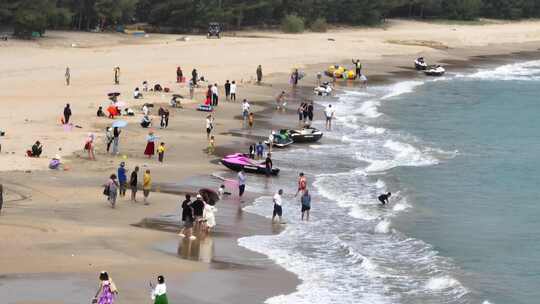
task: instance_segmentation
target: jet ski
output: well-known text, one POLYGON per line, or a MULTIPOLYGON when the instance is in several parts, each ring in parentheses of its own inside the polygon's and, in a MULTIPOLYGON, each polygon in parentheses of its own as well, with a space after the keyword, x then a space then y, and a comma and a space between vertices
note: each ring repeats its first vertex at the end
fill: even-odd
POLYGON ((424 60, 424 58, 422 57, 420 57, 416 59, 414 63, 415 63, 415 69, 421 71, 425 70, 429 67, 428 66, 424 60))
MULTIPOLYGON (((279 134, 273 134, 273 138, 272 145, 274 147, 280 148, 284 148, 290 145, 294 142, 288 135, 289 134, 285 133, 280 132, 279 134)), ((270 141, 266 139, 265 143, 266 145, 270 145, 270 141)))
MULTIPOLYGON (((256 162, 247 155, 246 154, 236 153, 237 154, 228 155, 221 159, 221 163, 226 167, 232 170, 237 172, 243 169, 247 173, 266 174, 266 168, 264 162, 260 163, 256 162)), ((277 176, 281 170, 277 168, 272 168, 271 174, 277 176)))
POLYGON ((445 74, 445 70, 442 66, 438 65, 437 66, 433 66, 429 67, 424 71, 425 75, 430 76, 441 76, 445 74))
POLYGON ((314 89, 314 94, 320 96, 328 96, 332 93, 333 89, 331 85, 328 82, 324 82, 323 84, 315 88, 314 89))
POLYGON ((280 133, 284 133, 288 134, 288 136, 293 142, 298 143, 311 143, 316 142, 322 138, 323 134, 321 131, 315 128, 304 128, 299 130, 285 129, 280 131, 280 133))

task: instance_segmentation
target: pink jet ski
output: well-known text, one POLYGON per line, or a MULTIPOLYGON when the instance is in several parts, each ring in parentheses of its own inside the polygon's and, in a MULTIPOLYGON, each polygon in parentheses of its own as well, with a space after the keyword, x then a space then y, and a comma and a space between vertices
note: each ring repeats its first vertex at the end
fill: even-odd
MULTIPOLYGON (((243 169, 246 173, 267 174, 266 169, 265 162, 259 163, 250 158, 245 154, 238 153, 226 156, 220 161, 224 166, 234 171, 239 171, 243 169)), ((280 170, 281 169, 275 168, 271 168, 271 175, 278 175, 280 170)))

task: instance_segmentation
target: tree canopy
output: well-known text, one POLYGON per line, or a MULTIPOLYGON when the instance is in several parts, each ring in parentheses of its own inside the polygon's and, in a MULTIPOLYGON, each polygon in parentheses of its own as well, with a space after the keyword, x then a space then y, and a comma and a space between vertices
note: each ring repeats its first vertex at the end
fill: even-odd
POLYGON ((41 33, 48 28, 59 28, 85 30, 112 28, 117 25, 141 22, 150 24, 156 28, 179 32, 186 32, 206 27, 209 22, 219 22, 230 28, 241 28, 247 26, 278 26, 286 16, 293 15, 302 18, 308 26, 317 20, 325 20, 330 24, 363 25, 376 25, 387 17, 416 18, 441 18, 463 20, 473 20, 480 17, 507 19, 531 18, 540 16, 540 0, 169 0, 0 0, 0 26, 11 26, 17 33, 37 32, 41 33))

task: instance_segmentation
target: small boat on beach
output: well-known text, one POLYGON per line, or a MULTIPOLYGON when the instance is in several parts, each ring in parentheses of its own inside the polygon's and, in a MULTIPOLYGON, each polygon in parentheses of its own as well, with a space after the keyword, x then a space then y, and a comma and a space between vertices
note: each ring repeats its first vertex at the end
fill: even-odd
POLYGON ((287 134, 290 139, 295 143, 311 143, 319 141, 323 136, 323 132, 315 128, 304 128, 299 130, 285 129, 281 130, 280 133, 284 133, 287 134))
MULTIPOLYGON (((290 145, 294 143, 294 141, 289 137, 288 133, 279 131, 281 132, 278 133, 273 135, 272 147, 283 148, 287 147, 290 145)), ((266 139, 265 143, 266 145, 270 145, 270 141, 266 139)))
POLYGON ((427 69, 428 67, 428 66, 424 60, 424 58, 423 57, 419 57, 414 61, 415 67, 415 69, 419 71, 423 71, 427 69))
MULTIPOLYGON (((223 158, 221 162, 224 166, 232 170, 237 172, 243 169, 247 173, 266 174, 266 168, 264 162, 258 163, 245 154, 237 153, 236 154, 228 155, 223 158)), ((271 174, 277 176, 281 170, 277 168, 272 168, 271 174)))
POLYGON ((429 67, 424 71, 425 75, 430 76, 442 76, 445 74, 445 70, 442 66, 438 65, 437 66, 433 66, 429 67))

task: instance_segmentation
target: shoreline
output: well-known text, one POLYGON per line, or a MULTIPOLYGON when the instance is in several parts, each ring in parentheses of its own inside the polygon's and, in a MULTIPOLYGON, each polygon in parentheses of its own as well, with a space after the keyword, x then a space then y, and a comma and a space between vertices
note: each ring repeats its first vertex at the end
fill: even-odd
MULTIPOLYGON (((90 172, 89 176, 85 176, 83 180, 78 182, 66 182, 64 177, 59 176, 60 174, 48 171, 37 171, 33 170, 30 174, 34 177, 28 178, 28 173, 20 172, 2 172, 2 180, 5 180, 8 174, 11 175, 7 178, 10 180, 14 179, 21 184, 30 184, 32 189, 25 189, 22 191, 16 191, 25 194, 21 197, 30 197, 31 200, 35 199, 40 201, 36 196, 32 196, 33 192, 40 193, 52 193, 47 189, 41 189, 35 186, 41 183, 40 179, 35 176, 35 173, 43 175, 48 182, 50 187, 61 188, 53 183, 60 178, 64 187, 76 187, 80 186, 84 188, 84 195, 89 198, 84 200, 89 203, 96 200, 96 195, 91 192, 96 191, 89 186, 94 183, 96 186, 103 177, 100 173, 105 168, 101 167, 97 168, 91 164, 87 164, 86 161, 80 162, 78 159, 79 152, 75 156, 69 157, 77 165, 70 173, 68 178, 81 177, 81 175, 86 175, 90 172), (78 169, 78 165, 82 165, 78 169), (25 193, 27 191, 32 194, 25 193), (89 187, 92 189, 87 189, 89 187)), ((241 89, 254 94, 252 95, 261 96, 260 99, 252 103, 258 107, 262 105, 264 109, 257 111, 256 116, 257 117, 256 128, 265 130, 269 127, 276 126, 283 126, 280 122, 288 121, 290 116, 296 123, 295 106, 287 110, 285 119, 281 114, 276 115, 275 111, 271 111, 274 105, 273 96, 279 88, 288 86, 287 82, 282 80, 287 74, 273 73, 275 74, 269 75, 271 86, 261 86, 249 85, 241 89)), ((402 81, 405 77, 419 74, 412 69, 412 62, 415 58, 403 58, 394 58, 391 60, 384 61, 384 65, 376 61, 365 61, 364 65, 364 69, 369 69, 372 65, 377 67, 379 73, 374 73, 370 78, 370 85, 387 84, 402 81), (403 66, 407 66, 407 68, 402 68, 403 66), (410 71, 408 67, 411 66, 410 71), (408 62, 408 65, 404 64, 408 62)), ((512 54, 487 55, 487 57, 480 55, 471 55, 472 60, 456 60, 457 54, 461 50, 448 50, 451 54, 446 61, 441 59, 441 62, 448 62, 450 67, 455 66, 466 69, 473 69, 475 65, 485 63, 496 65, 501 62, 508 62, 516 56, 512 54), (459 66, 461 62, 463 65, 459 66)), ((310 65, 303 69, 308 75, 299 86, 299 90, 304 90, 310 93, 312 88, 307 83, 313 83, 315 74, 311 71, 320 71, 322 67, 326 68, 329 64, 323 64, 310 65)), ((6 216, 1 216, 0 219, 3 220, 9 216, 21 216, 21 223, 29 219, 12 208, 16 207, 21 207, 25 209, 32 208, 33 205, 24 201, 20 202, 11 202, 5 206, 6 216), (12 203, 16 203, 15 207, 12 203)), ((44 209, 32 215, 43 215, 57 217, 59 213, 61 217, 72 217, 76 219, 75 210, 68 212, 62 211, 62 208, 68 207, 71 209, 74 207, 60 203, 53 206, 55 212, 50 212, 44 209)), ((242 144, 246 144, 249 138, 241 137, 238 138, 228 136, 233 134, 237 128, 232 127, 218 134, 231 138, 235 142, 228 144, 237 147, 242 144)), ((526 52, 522 52, 523 58, 531 58, 539 54, 538 49, 539 43, 531 43, 525 46, 526 52)), ((168 177, 174 176, 174 171, 180 168, 178 164, 172 164, 180 158, 176 158, 171 161, 172 168, 168 169, 164 168, 156 167, 152 164, 148 164, 154 171, 154 167, 158 170, 163 171, 163 176, 168 177)), ((194 172, 208 169, 211 170, 218 168, 212 163, 213 159, 210 159, 210 164, 202 164, 199 162, 194 164, 197 168, 194 172)), ((204 272, 196 272, 199 277, 190 283, 196 285, 209 278, 204 276, 213 275, 207 270, 204 272)), ((106 160, 105 170, 110 170, 114 168, 119 159, 103 158, 103 154, 97 156, 106 160)), ((156 207, 150 212, 169 212, 171 208, 172 202, 167 205, 160 205, 156 207)), ((160 200, 172 201, 176 205, 178 200, 178 196, 173 196, 157 194, 160 200)), ((266 219, 253 215, 253 225, 260 225, 266 223, 266 219)), ((227 119, 223 122, 223 127, 238 125, 238 120, 235 118, 231 120, 227 119)), ((218 142, 217 154, 227 152, 227 147, 218 142)), ((478 50, 467 50, 467 53, 473 54, 486 52, 489 47, 478 50)), ((241 247, 236 240, 235 245, 227 247, 226 252, 236 252, 230 247, 237 247, 247 250, 241 247)), ((178 284, 186 284, 183 278, 176 278, 172 277, 171 282, 178 282, 178 284)), ((278 266, 274 279, 281 278, 282 268, 278 266)), ((284 286, 280 286, 271 292, 275 292, 281 288, 285 290, 294 290, 296 286, 288 288, 284 286)), ((205 144, 203 140, 203 144, 196 145, 195 149, 196 153, 200 153, 198 149, 204 149, 205 144)), ((131 155, 136 155, 137 148, 134 149, 130 147, 128 149, 131 161, 131 155)), ((196 122, 198 118, 196 114, 192 118, 188 118, 188 123, 196 122)), ((255 271, 252 269, 243 269, 248 273, 244 275, 249 279, 249 273, 255 271)), ((148 240, 158 235, 154 233, 148 232, 148 240)), ((146 216, 148 212, 137 212, 136 216, 146 216)), ((85 221, 91 226, 95 225, 90 219, 85 221)), ((240 301, 245 301, 245 303, 253 303, 243 297, 240 301)), ((514 47, 519 48, 523 46, 509 45, 504 48, 514 47)), ((53 197, 57 202, 61 202, 63 198, 53 197)), ((188 175, 185 176, 188 180, 197 175, 188 175)), ((231 296, 223 291, 221 295, 223 297, 231 296)), ((233 277, 236 274, 232 271, 227 278, 233 277)), ((249 288, 258 288, 262 286, 255 284, 249 288)), ((139 230, 128 229, 128 233, 132 233, 139 230)), ((152 254, 153 257, 161 257, 161 254, 152 254)), ((166 259, 170 263, 174 263, 174 259, 166 259)), ((106 214, 102 207, 100 213, 106 214)), ((292 280, 283 285, 294 283, 292 280)), ((238 107, 238 102, 231 106, 238 107)), ((9 221, 8 223, 2 223, 2 225, 10 225, 9 221)), ((241 282, 235 286, 242 287, 241 282)), ((231 109, 227 114, 236 111, 231 109)), ((189 136, 183 139, 190 139, 193 137, 189 136)), ((40 223, 36 223, 36 227, 40 227, 40 223)), ((40 244, 43 248, 46 248, 45 244, 40 244)), ((234 268, 234 266, 222 266, 226 268, 230 267, 234 268)), ((232 235, 228 237, 237 240, 232 235)), ((77 192, 69 191, 73 195, 77 192)), ((69 272, 69 265, 65 268, 69 272)), ((161 236, 162 239, 166 239, 166 236, 161 236)), ((194 268, 201 269, 200 265, 194 268)), ((33 233, 28 235, 33 238, 33 233)), ((62 250, 54 252, 57 254, 62 250)), ((294 103, 290 102, 289 107, 294 103)), ((184 293, 180 296, 186 296, 184 293)), ((249 95, 244 97, 250 98, 249 95)), ((50 199, 49 195, 46 199, 50 199)), ((449 71, 452 72, 452 67, 449 71)), ((202 269, 206 268, 203 265, 202 269)), ((265 286, 260 289, 263 290, 265 286)), ((139 134, 144 132, 138 132, 139 134)), ((264 258, 270 261, 270 259, 264 258)), ((84 271, 82 269, 78 271, 84 271)), ((198 299, 202 301, 204 299, 198 299)), ((244 283, 248 281, 247 279, 244 283)))

